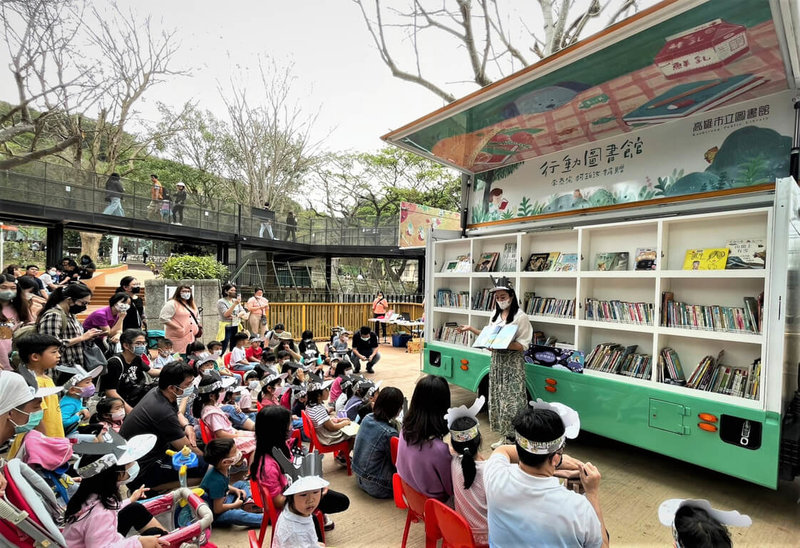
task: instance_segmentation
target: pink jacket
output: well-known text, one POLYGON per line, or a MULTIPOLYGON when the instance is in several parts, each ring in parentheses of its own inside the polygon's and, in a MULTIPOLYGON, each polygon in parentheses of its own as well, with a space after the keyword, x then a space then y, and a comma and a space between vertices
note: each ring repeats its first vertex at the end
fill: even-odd
MULTIPOLYGON (((66 526, 63 533, 67 545, 71 548, 143 548, 138 536, 126 538, 117 532, 118 518, 117 514, 118 510, 106 510, 96 497, 91 497, 80 511, 78 520, 66 526)), ((130 502, 126 499, 119 508, 123 508, 130 502)))

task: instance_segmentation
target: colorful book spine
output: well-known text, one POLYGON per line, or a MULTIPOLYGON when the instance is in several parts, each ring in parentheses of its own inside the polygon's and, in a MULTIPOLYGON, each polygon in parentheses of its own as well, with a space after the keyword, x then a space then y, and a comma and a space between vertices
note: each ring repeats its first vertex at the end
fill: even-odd
POLYGON ((653 321, 654 307, 653 303, 635 302, 626 302, 617 300, 605 301, 588 298, 585 304, 585 319, 595 321, 625 323, 641 325, 653 325, 653 321))
POLYGON ((524 299, 524 310, 529 315, 533 315, 557 317, 575 318, 575 299, 561 299, 546 297, 538 297, 534 294, 526 293, 524 299))
POLYGON ((692 329, 732 332, 759 333, 760 327, 755 319, 758 313, 753 298, 745 298, 745 307, 727 307, 716 305, 699 305, 689 304, 671 300, 671 294, 669 299, 665 297, 662 301, 662 326, 692 329))
POLYGON ((490 311, 495 309, 495 299, 494 292, 491 292, 489 288, 486 288, 474 294, 472 302, 472 309, 478 311, 490 311))
POLYGON ((460 333, 457 330, 458 326, 454 326, 442 325, 435 334, 436 340, 446 343, 463 345, 468 346, 472 345, 474 336, 471 332, 467 331, 460 333))
POLYGON ((456 293, 448 289, 438 289, 436 295, 436 307, 468 308, 470 297, 468 291, 463 291, 456 293))
POLYGON ((584 367, 590 369, 607 373, 623 375, 641 379, 650 378, 653 358, 649 355, 635 353, 636 345, 626 347, 615 343, 602 343, 594 348, 585 359, 584 367))

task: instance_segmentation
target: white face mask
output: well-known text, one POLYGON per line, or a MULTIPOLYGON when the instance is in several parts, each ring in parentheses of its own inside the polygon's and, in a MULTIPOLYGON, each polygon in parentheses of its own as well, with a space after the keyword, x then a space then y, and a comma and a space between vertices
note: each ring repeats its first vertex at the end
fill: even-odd
POLYGON ((250 381, 248 385, 248 387, 250 390, 254 390, 259 388, 260 386, 260 382, 256 380, 254 381, 250 381))
POLYGON ((221 350, 215 350, 212 354, 217 357, 221 356, 222 352, 221 350))
POLYGON ((511 300, 507 300, 503 301, 496 301, 497 306, 502 310, 504 310, 508 309, 511 305, 511 300))
POLYGON ((187 300, 191 299, 192 295, 190 292, 182 292, 180 295, 180 296, 183 300, 187 300))
POLYGON ((121 312, 125 312, 130 309, 130 305, 122 303, 116 305, 117 309, 121 312))
POLYGON ((115 421, 120 422, 125 418, 126 414, 125 410, 123 409, 118 410, 118 411, 111 413, 111 419, 115 421))
POLYGON ((126 470, 128 475, 127 479, 117 481, 118 485, 122 485, 127 484, 134 480, 137 476, 139 472, 139 467, 138 462, 133 462, 132 466, 126 470))

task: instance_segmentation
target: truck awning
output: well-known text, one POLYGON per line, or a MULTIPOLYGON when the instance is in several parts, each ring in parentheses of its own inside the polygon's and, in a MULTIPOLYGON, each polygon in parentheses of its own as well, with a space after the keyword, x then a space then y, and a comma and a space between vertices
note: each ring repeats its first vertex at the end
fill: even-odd
POLYGON ((800 9, 796 0, 666 0, 514 74, 381 137, 386 141, 472 175, 656 124, 800 86, 800 9))

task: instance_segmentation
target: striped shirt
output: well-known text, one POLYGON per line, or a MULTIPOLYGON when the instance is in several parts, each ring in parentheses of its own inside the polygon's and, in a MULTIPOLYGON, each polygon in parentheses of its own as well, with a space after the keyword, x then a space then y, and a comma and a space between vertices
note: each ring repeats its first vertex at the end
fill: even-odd
POLYGON ((326 422, 330 419, 330 415, 326 406, 322 404, 317 404, 308 406, 305 411, 316 427, 322 426, 326 422))

